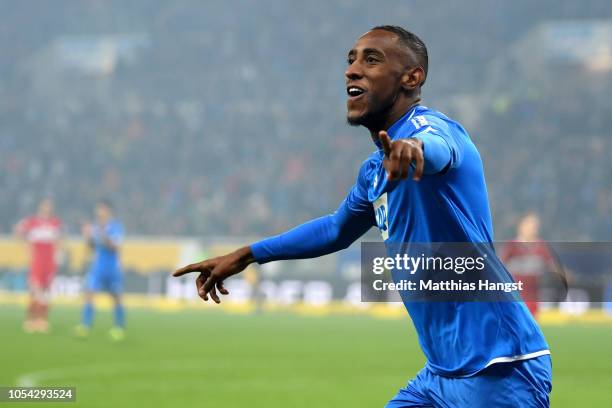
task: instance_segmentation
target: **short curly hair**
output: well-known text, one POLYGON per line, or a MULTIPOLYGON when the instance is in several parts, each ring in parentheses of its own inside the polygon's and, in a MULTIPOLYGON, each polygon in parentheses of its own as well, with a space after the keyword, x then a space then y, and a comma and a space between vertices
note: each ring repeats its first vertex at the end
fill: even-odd
MULTIPOLYGON (((397 34, 400 44, 410 49, 417 59, 418 64, 422 67, 426 78, 428 70, 428 52, 425 43, 415 34, 399 26, 391 25, 382 25, 371 28, 373 30, 382 30, 397 34)), ((424 79, 421 85, 425 84, 425 79, 424 79)))

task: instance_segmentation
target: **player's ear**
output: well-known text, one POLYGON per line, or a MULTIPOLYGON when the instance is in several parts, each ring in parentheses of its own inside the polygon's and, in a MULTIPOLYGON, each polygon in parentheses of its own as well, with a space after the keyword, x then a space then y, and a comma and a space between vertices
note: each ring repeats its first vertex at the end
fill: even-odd
POLYGON ((422 67, 419 66, 407 69, 402 76, 401 81, 402 86, 405 90, 410 91, 414 90, 422 85, 425 79, 424 71, 422 67))

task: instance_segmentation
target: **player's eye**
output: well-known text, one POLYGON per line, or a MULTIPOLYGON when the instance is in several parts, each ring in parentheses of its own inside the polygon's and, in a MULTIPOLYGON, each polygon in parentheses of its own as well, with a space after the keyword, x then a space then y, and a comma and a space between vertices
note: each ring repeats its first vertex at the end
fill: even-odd
POLYGON ((354 62, 354 58, 351 57, 347 59, 347 64, 350 65, 354 62))
POLYGON ((376 63, 380 61, 375 57, 371 56, 370 56, 369 55, 366 59, 366 62, 369 63, 376 63))

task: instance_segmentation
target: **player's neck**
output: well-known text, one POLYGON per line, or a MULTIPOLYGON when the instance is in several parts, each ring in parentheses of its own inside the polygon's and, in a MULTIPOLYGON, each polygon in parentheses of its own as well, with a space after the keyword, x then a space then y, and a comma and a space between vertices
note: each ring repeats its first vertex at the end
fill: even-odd
POLYGON ((382 130, 387 130, 417 105, 421 102, 420 96, 416 96, 416 97, 406 102, 408 103, 395 104, 385 116, 381 118, 381 120, 371 124, 366 125, 366 127, 370 132, 371 136, 374 141, 378 140, 378 133, 382 130))

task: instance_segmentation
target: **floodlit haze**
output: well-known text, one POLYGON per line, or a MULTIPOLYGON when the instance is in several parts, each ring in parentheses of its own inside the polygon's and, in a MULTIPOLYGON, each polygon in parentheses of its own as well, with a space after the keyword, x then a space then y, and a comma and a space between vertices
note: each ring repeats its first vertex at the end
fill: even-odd
POLYGON ((69 232, 79 233, 79 224, 90 216, 92 206, 99 197, 112 199, 129 233, 169 235, 267 235, 334 210, 354 182, 360 164, 374 148, 366 131, 345 125, 345 89, 343 79, 346 53, 357 36, 376 24, 398 24, 420 35, 429 47, 431 72, 424 90, 424 103, 462 122, 478 146, 483 156, 498 240, 513 237, 516 219, 528 209, 541 213, 543 237, 550 240, 610 240, 612 228, 612 78, 612 7, 609 0, 590 0, 577 2, 468 0, 460 2, 398 1, 323 1, 295 2, 278 0, 222 1, 0 1, 0 233, 7 233, 19 218, 33 211, 42 196, 52 195, 69 232))

